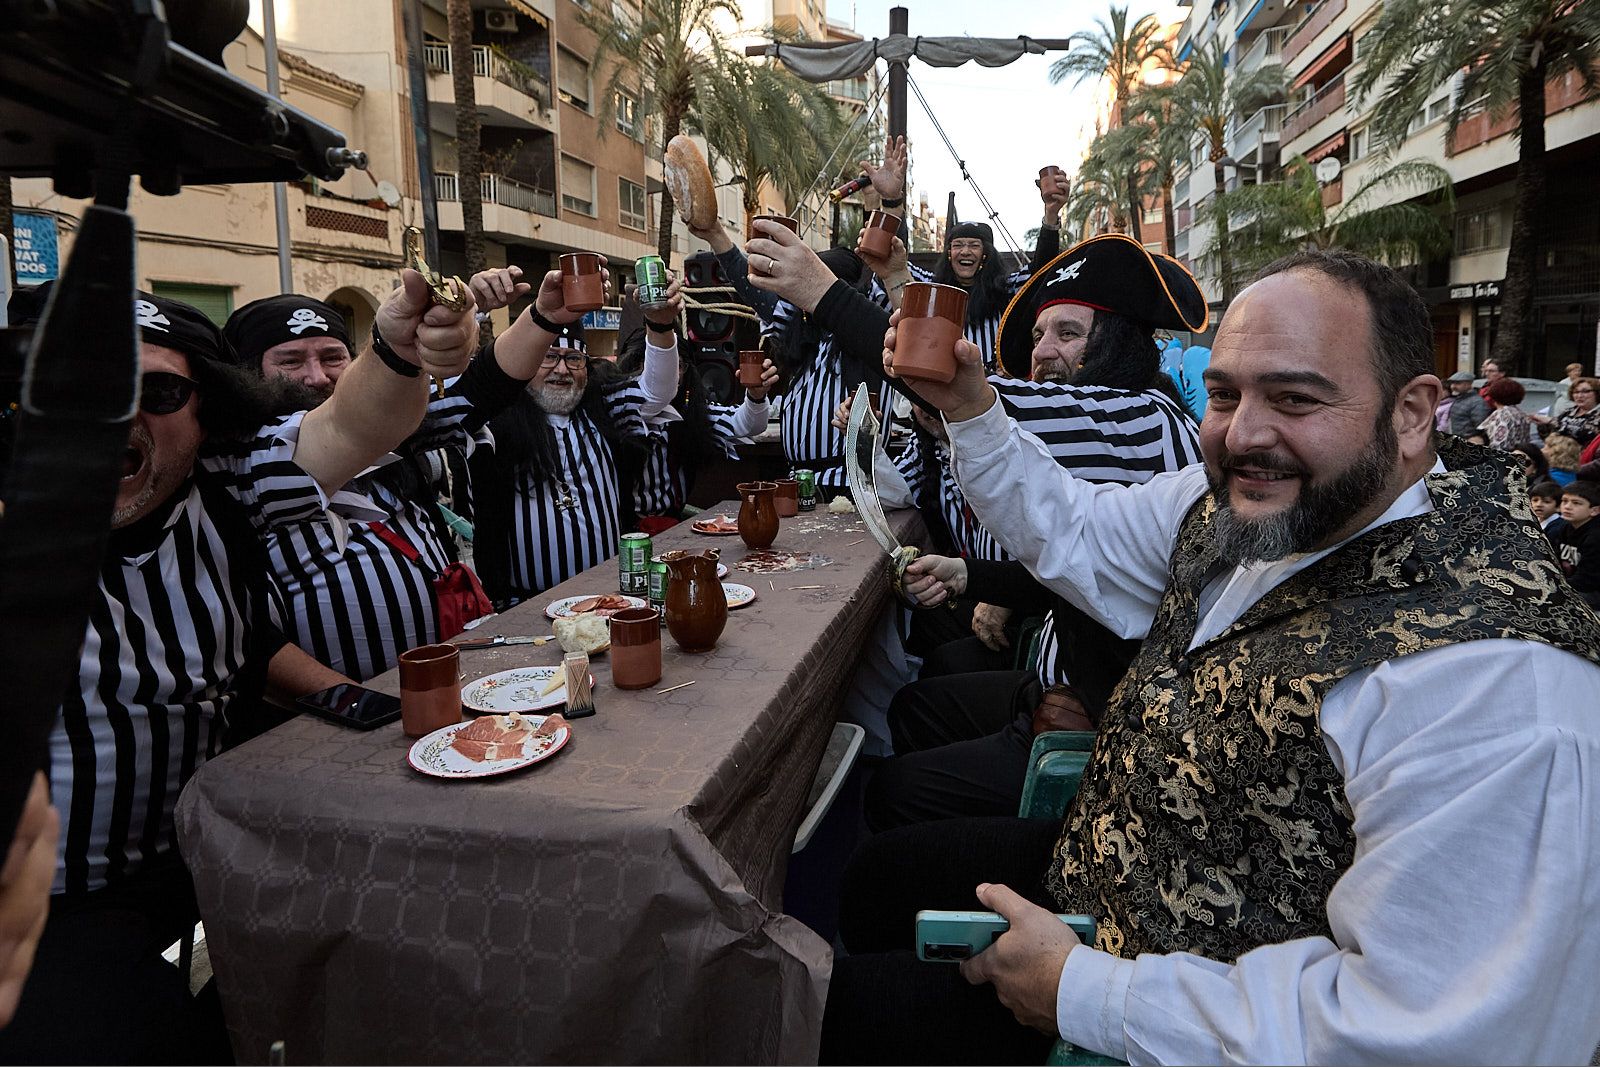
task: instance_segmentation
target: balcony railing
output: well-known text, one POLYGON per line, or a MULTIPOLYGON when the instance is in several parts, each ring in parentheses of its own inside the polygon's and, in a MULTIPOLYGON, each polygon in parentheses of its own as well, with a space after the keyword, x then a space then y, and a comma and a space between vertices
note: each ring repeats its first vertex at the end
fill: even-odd
POLYGON ((1283 47, 1288 34, 1288 27, 1273 27, 1261 33, 1251 47, 1238 62, 1237 75, 1242 76, 1271 63, 1281 63, 1283 59, 1283 47))
POLYGON ((1283 127, 1287 105, 1277 104, 1261 108, 1230 131, 1228 142, 1228 152, 1235 160, 1244 160, 1261 149, 1264 143, 1277 143, 1283 127))
MULTIPOLYGON (((538 189, 503 175, 490 173, 482 175, 480 187, 483 201, 550 217, 556 217, 555 192, 538 189)), ((458 174, 440 171, 434 174, 436 200, 447 202, 460 201, 458 174)))
MULTIPOLYGON (((513 62, 496 53, 488 46, 473 46, 473 66, 475 76, 497 81, 534 98, 543 111, 550 108, 550 91, 548 83, 533 69, 513 62)), ((424 62, 430 70, 446 74, 453 72, 450 49, 447 44, 424 43, 424 62)))
POLYGON ((830 95, 858 101, 866 101, 869 95, 867 86, 864 80, 852 79, 848 80, 835 80, 827 83, 827 91, 830 95))
POLYGON ((1322 0, 1321 4, 1314 8, 1309 18, 1290 34, 1283 47, 1283 62, 1290 62, 1308 47, 1346 9, 1346 0, 1322 0))
POLYGON ((1319 89, 1309 98, 1288 114, 1283 123, 1282 141, 1286 143, 1295 140, 1313 127, 1323 119, 1345 106, 1346 98, 1344 73, 1342 73, 1319 89))

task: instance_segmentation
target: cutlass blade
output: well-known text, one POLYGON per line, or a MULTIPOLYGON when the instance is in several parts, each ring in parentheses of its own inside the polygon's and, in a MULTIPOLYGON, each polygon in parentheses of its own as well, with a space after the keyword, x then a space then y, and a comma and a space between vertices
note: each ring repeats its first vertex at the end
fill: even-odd
POLYGON ((871 536, 891 557, 894 568, 892 582, 896 595, 907 604, 920 606, 915 598, 907 594, 902 586, 906 566, 920 554, 917 548, 901 546, 888 524, 875 486, 875 459, 881 448, 880 422, 871 409, 870 394, 863 382, 856 391, 847 425, 845 454, 847 479, 858 512, 871 536))

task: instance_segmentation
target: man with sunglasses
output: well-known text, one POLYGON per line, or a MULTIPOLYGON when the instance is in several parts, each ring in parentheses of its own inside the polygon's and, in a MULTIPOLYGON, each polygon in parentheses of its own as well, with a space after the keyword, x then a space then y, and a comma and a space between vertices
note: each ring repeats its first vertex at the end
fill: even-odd
POLYGON ((430 376, 455 375, 470 359, 477 333, 472 314, 433 307, 421 276, 411 271, 377 315, 372 356, 353 363, 328 401, 312 411, 287 413, 282 386, 239 371, 220 332, 198 309, 141 293, 134 306, 141 338, 142 394, 129 434, 97 601, 91 605, 77 679, 68 688, 50 745, 49 784, 62 821, 50 916, 15 1018, 0 1035, 0 1062, 210 1062, 230 1057, 218 1012, 202 1010, 160 952, 191 929, 197 917, 188 873, 176 851, 173 812, 179 793, 200 764, 230 743, 260 729, 262 689, 293 698, 347 680, 285 641, 272 621, 277 610, 260 542, 269 527, 323 512, 331 495, 408 435, 423 414, 430 376), (64 1004, 96 1004, 93 1025, 62 1026, 64 1004))
MULTIPOLYGON (((283 624, 288 638, 327 666, 361 680, 391 669, 403 650, 451 636, 489 606, 472 572, 456 558, 454 539, 440 510, 436 487, 445 466, 444 449, 471 452, 477 431, 518 396, 537 368, 532 359, 501 347, 492 358, 475 360, 464 374, 430 399, 422 425, 377 467, 358 476, 333 497, 327 512, 274 526, 266 535, 267 558, 273 581, 284 602, 283 624)), ((356 352, 343 317, 332 305, 291 293, 255 301, 234 312, 223 330, 244 367, 265 377, 292 381, 306 388, 309 407, 324 401, 354 364, 356 352)), ((519 267, 482 271, 469 283, 480 305, 500 306, 530 291, 519 267)))

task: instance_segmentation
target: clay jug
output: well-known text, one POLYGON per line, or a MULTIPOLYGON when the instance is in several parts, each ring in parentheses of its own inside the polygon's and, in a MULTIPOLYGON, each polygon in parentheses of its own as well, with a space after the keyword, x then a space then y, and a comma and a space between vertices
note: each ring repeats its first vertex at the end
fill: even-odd
POLYGON ((773 482, 757 481, 737 484, 736 489, 741 495, 741 506, 738 519, 738 527, 741 538, 751 549, 763 549, 769 547, 776 538, 779 522, 775 499, 777 485, 773 482))
POLYGON ((664 612, 667 629, 680 649, 688 653, 704 652, 713 649, 726 624, 728 612, 726 597, 717 573, 719 553, 715 549, 696 552, 673 550, 660 556, 668 571, 664 612))

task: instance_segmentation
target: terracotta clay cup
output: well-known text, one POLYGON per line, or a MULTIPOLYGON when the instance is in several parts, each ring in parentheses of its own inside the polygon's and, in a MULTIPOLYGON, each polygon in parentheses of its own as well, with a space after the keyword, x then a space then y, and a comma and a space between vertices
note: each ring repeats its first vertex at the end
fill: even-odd
POLYGON ((753 549, 763 549, 769 547, 775 539, 779 526, 779 518, 774 497, 777 489, 776 482, 755 481, 737 484, 736 488, 742 498, 738 522, 739 533, 746 545, 753 549))
POLYGON ((611 649, 610 654, 613 684, 619 689, 629 690, 646 688, 660 681, 662 673, 661 634, 661 615, 654 608, 632 608, 615 613, 610 620, 611 649))
MULTIPOLYGON (((761 221, 774 222, 786 227, 797 235, 799 231, 799 221, 792 217, 773 214, 763 214, 753 217, 752 223, 761 221)), ((752 229, 752 236, 761 237, 767 236, 759 230, 752 229)))
POLYGON ((587 312, 603 307, 605 291, 601 260, 599 254, 587 252, 579 252, 560 255, 563 302, 566 310, 573 312, 587 312))
POLYGON ((728 610, 726 596, 716 570, 720 553, 714 550, 691 553, 682 549, 662 553, 661 558, 669 570, 664 610, 665 623, 676 644, 684 653, 700 653, 713 649, 727 622, 728 610))
POLYGON ((892 243, 899 230, 901 220, 896 216, 884 211, 874 211, 868 215, 861 232, 859 247, 861 251, 881 259, 887 259, 892 253, 892 243))
POLYGON ((797 479, 776 479, 776 491, 774 495, 774 501, 776 512, 780 519, 794 517, 798 515, 798 483, 797 479))
POLYGON ((459 652, 455 645, 442 643, 420 646, 402 653, 398 656, 402 726, 406 736, 416 738, 461 721, 463 717, 460 695, 459 652))
POLYGON ((763 362, 765 358, 764 352, 760 350, 740 350, 739 356, 738 382, 746 388, 760 387, 762 383, 763 362))
POLYGON ((957 366, 954 345, 963 334, 968 296, 963 288, 933 283, 912 282, 905 286, 892 363, 895 374, 902 378, 947 383, 954 378, 957 366))

